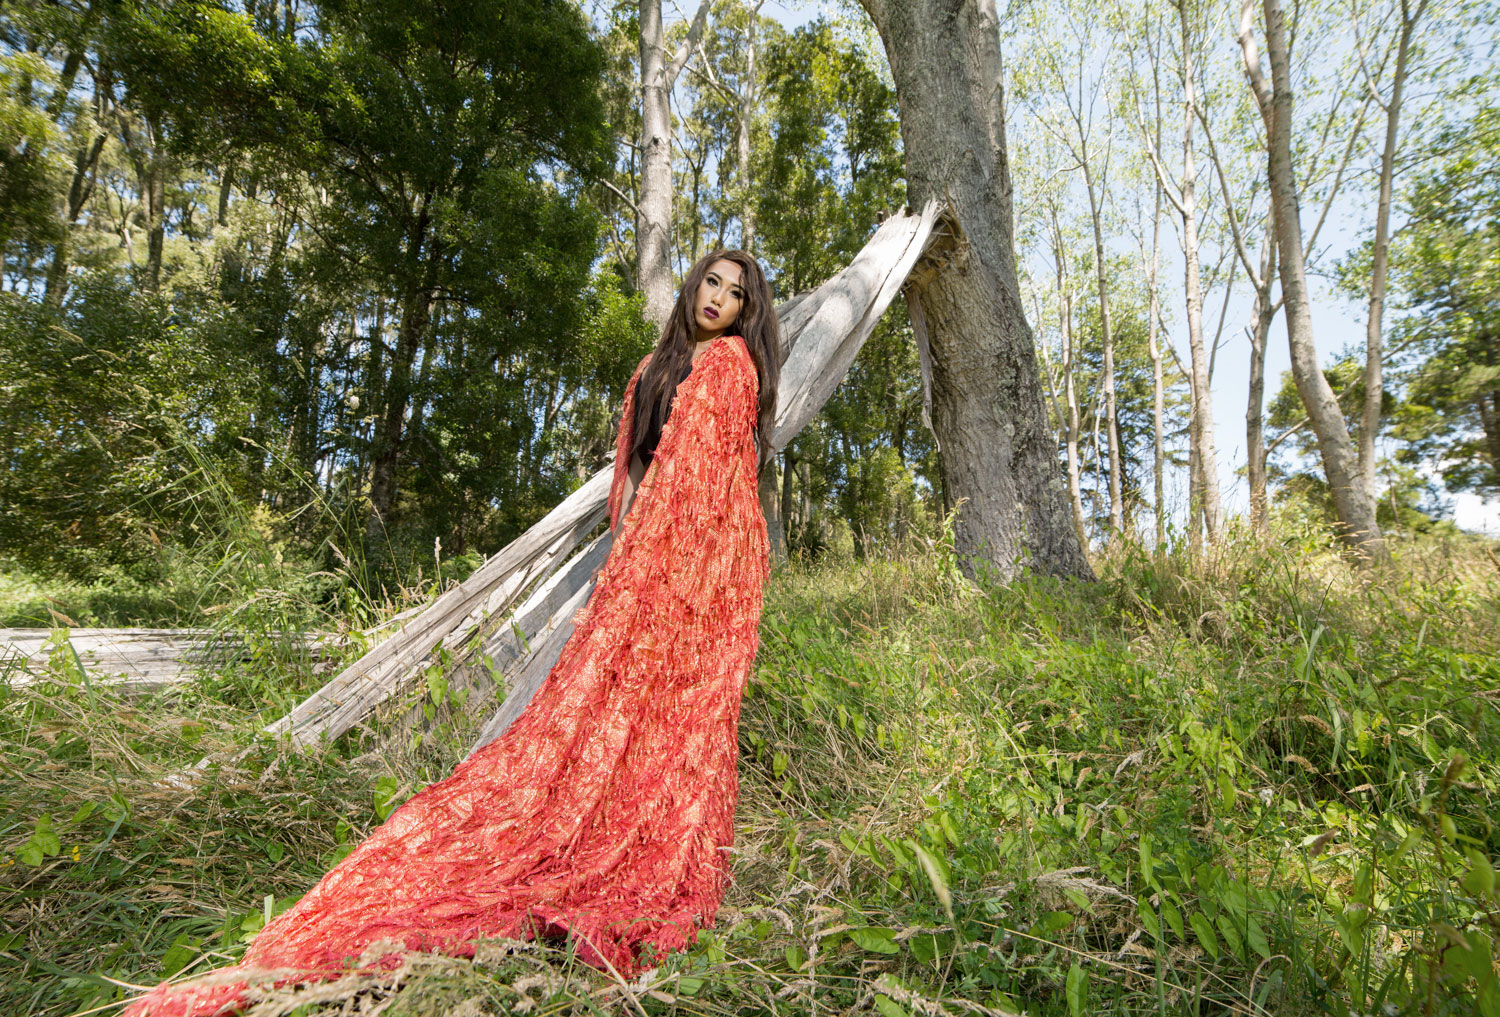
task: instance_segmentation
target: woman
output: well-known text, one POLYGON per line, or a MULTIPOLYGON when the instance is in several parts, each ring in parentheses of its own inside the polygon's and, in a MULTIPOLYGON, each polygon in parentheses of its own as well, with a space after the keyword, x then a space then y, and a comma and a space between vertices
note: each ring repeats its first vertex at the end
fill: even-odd
POLYGON ((292 908, 265 926, 238 966, 176 986, 162 985, 129 1007, 127 1014, 209 1014, 247 1001, 248 981, 276 984, 330 979, 353 968, 396 968, 403 949, 472 955, 477 937, 570 935, 584 959, 625 975, 694 940, 697 928, 712 923, 728 875, 737 789, 737 726, 742 690, 755 654, 768 549, 755 478, 768 455, 779 373, 779 336, 770 287, 752 256, 734 250, 711 252, 690 271, 658 345, 638 366, 626 389, 609 510, 615 545, 559 659, 528 708, 501 737, 472 753, 451 775, 407 802, 292 908))

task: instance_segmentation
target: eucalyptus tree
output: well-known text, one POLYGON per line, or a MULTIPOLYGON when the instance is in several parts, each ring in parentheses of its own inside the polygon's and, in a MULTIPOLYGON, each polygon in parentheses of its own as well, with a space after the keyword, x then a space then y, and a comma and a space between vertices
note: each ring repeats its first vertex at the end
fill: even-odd
POLYGON ((1206 91, 1195 109, 1222 204, 1223 216, 1238 265, 1245 273, 1253 292, 1252 309, 1246 331, 1250 347, 1246 410, 1247 473, 1251 528, 1263 532, 1269 524, 1268 451, 1264 430, 1265 359, 1270 329, 1283 304, 1275 293, 1277 261, 1274 221, 1267 210, 1260 172, 1266 160, 1265 146, 1251 131, 1244 130, 1248 111, 1243 89, 1219 88, 1206 91), (1218 133, 1226 135, 1226 145, 1219 145, 1218 133))
POLYGON ((133 82, 149 114, 174 123, 184 144, 275 152, 300 170, 323 196, 314 227, 320 244, 376 284, 396 306, 393 349, 383 350, 370 458, 368 539, 380 535, 396 502, 398 475, 418 382, 414 367, 442 355, 433 345, 435 310, 450 316, 482 315, 491 323, 487 342, 504 343, 517 324, 567 308, 566 295, 577 293, 596 248, 597 227, 588 209, 566 195, 570 169, 592 180, 609 159, 599 92, 601 56, 579 11, 561 0, 536 0, 500 7, 472 0, 432 8, 385 0, 333 0, 316 8, 302 38, 267 36, 243 15, 195 0, 145 9, 129 23, 133 82))
POLYGON ((1303 230, 1300 213, 1301 195, 1293 155, 1294 99, 1288 28, 1279 0, 1262 0, 1264 28, 1270 75, 1267 79, 1256 36, 1255 4, 1250 0, 1241 0, 1239 35, 1244 72, 1265 124, 1268 152, 1267 175, 1280 263, 1279 272, 1287 322, 1293 377, 1313 428, 1338 521, 1341 539, 1365 562, 1387 554, 1376 517, 1374 500, 1360 478, 1356 451, 1335 394, 1319 364, 1312 323, 1303 230))
POLYGON ((756 239, 756 204, 752 137, 761 115, 764 70, 762 64, 767 32, 779 34, 780 26, 760 14, 765 1, 743 2, 732 0, 715 13, 713 29, 703 32, 698 41, 698 60, 689 65, 695 77, 703 83, 705 91, 712 91, 733 125, 734 145, 720 161, 721 188, 727 196, 718 247, 723 245, 723 221, 731 210, 739 221, 738 247, 754 252, 756 239))
POLYGON ((661 0, 639 0, 639 52, 641 131, 638 146, 640 162, 640 184, 636 210, 636 264, 638 289, 645 295, 645 318, 659 329, 664 328, 671 313, 674 287, 671 266, 671 218, 673 199, 673 133, 669 94, 696 47, 709 13, 711 0, 702 0, 685 36, 669 58, 666 51, 666 38, 661 11, 661 0))
POLYGON ((1365 397, 1358 433, 1358 465, 1367 498, 1375 500, 1375 440, 1381 421, 1383 382, 1383 322, 1389 266, 1391 208, 1402 112, 1416 48, 1418 28, 1429 8, 1429 0, 1397 0, 1372 27, 1361 16, 1361 4, 1350 4, 1350 14, 1359 51, 1361 71, 1371 97, 1384 114, 1384 134, 1378 163, 1377 202, 1371 256, 1366 332, 1365 397))
MULTIPOLYGON (((1070 165, 1058 168, 1065 173, 1075 172, 1081 177, 1093 242, 1094 281, 1104 367, 1101 379, 1103 416, 1108 438, 1108 511, 1112 540, 1124 534, 1128 523, 1124 512, 1122 480, 1124 472, 1117 408, 1105 232, 1106 205, 1111 194, 1110 173, 1116 159, 1115 102, 1111 94, 1114 71, 1112 56, 1121 37, 1120 25, 1112 24, 1107 11, 1101 18, 1061 3, 1032 6, 1028 11, 1030 32, 1041 44, 1024 47, 1011 69, 1017 84, 1012 91, 1067 154, 1070 165)), ((1075 496, 1075 516, 1080 512, 1075 496)), ((1070 464, 1070 488, 1074 468, 1070 464)))
MULTIPOLYGON (((1209 543, 1218 542, 1223 524, 1218 484, 1218 460, 1215 445, 1211 389, 1211 353, 1205 340, 1203 321, 1204 290, 1200 229, 1202 212, 1199 206, 1196 146, 1200 78, 1196 57, 1203 28, 1190 0, 1174 3, 1177 76, 1181 89, 1181 171, 1175 178, 1158 151, 1157 138, 1160 122, 1154 130, 1147 119, 1143 87, 1137 88, 1137 119, 1144 150, 1151 162, 1164 195, 1180 220, 1179 238, 1184 264, 1183 299, 1190 354, 1190 375, 1193 411, 1190 423, 1190 539, 1196 546, 1205 535, 1209 543)), ((1166 119, 1167 108, 1160 99, 1159 67, 1151 65, 1151 115, 1159 122, 1166 119)))
POLYGON ((1093 575, 1069 515, 1065 490, 1045 412, 1034 340, 1022 306, 1015 262, 1011 172, 1007 153, 1000 33, 994 0, 860 0, 880 33, 900 100, 900 121, 910 202, 919 205, 930 198, 943 202, 951 213, 952 245, 942 266, 913 291, 929 330, 933 358, 932 421, 940 447, 945 491, 952 500, 967 499, 956 521, 955 546, 968 570, 982 571, 986 560, 1005 581, 1025 567, 1047 575, 1088 576, 1093 575))

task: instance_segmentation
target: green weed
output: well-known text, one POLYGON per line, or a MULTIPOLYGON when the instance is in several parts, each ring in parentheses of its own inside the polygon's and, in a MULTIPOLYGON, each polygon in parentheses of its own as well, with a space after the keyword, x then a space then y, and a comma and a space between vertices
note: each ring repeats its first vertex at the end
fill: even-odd
MULTIPOLYGON (((744 700, 735 880, 714 931, 630 986, 577 965, 564 949, 493 942, 473 961, 430 957, 359 990, 388 1013, 903 1014, 1332 1014, 1498 1014, 1495 804, 1500 790, 1500 574, 1481 547, 1411 543, 1374 582, 1351 569, 1311 530, 1267 545, 1241 534, 1203 559, 1126 547, 1102 562, 1094 585, 1028 578, 1001 589, 962 580, 941 538, 877 562, 796 564, 777 570, 767 591, 760 655, 744 700)), ((393 718, 320 753, 288 754, 268 745, 182 789, 160 779, 212 749, 227 755, 249 744, 266 706, 211 681, 134 702, 83 678, 60 651, 43 682, 3 684, 0 864, 0 1012, 70 1013, 124 998, 114 980, 141 984, 233 961, 253 933, 433 773, 434 760, 401 750, 412 733, 393 718)), ((353 990, 348 984, 268 997, 255 1013, 343 1013, 353 990)), ((417 692, 439 720, 455 710, 440 666, 417 692)))

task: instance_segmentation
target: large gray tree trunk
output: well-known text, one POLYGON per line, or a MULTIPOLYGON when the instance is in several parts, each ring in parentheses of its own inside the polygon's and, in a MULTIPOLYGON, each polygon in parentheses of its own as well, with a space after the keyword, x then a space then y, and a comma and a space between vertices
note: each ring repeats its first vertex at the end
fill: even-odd
POLYGON ((709 4, 704 0, 690 26, 688 38, 671 60, 667 59, 660 0, 639 0, 640 35, 639 44, 642 114, 640 190, 636 226, 637 286, 645 295, 645 319, 660 329, 666 326, 673 303, 673 276, 670 260, 670 222, 673 192, 672 171, 672 132, 669 102, 670 91, 703 28, 709 4))
POLYGON ((1267 129, 1269 190, 1281 264, 1280 273, 1294 381, 1315 433, 1340 526, 1340 537, 1365 560, 1386 555, 1372 500, 1359 477, 1356 451, 1335 396, 1319 364, 1311 319, 1297 189, 1291 152, 1293 99, 1284 17, 1278 0, 1262 0, 1272 81, 1265 81, 1253 32, 1253 0, 1242 0, 1239 38, 1245 71, 1267 129))
POLYGON ((967 499, 956 520, 956 548, 967 571, 977 571, 988 561, 1004 580, 1026 567, 1043 574, 1092 577, 1092 572, 1069 518, 1055 446, 1046 420, 1033 337, 1020 302, 1013 245, 1012 187, 1006 149, 998 22, 993 0, 861 0, 881 35, 897 87, 910 202, 915 206, 934 198, 947 204, 955 220, 953 241, 939 270, 925 275, 909 294, 920 301, 933 353, 932 416, 949 497, 967 499))

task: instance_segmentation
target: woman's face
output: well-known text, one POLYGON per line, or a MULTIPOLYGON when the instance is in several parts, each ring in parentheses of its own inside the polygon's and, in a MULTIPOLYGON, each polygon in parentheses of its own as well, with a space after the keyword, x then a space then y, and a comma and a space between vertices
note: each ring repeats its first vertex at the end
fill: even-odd
POLYGON ((708 267, 694 297, 694 321, 697 341, 701 342, 713 339, 728 332, 738 319, 744 300, 744 293, 741 282, 742 269, 736 262, 720 258, 708 267))

